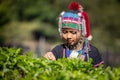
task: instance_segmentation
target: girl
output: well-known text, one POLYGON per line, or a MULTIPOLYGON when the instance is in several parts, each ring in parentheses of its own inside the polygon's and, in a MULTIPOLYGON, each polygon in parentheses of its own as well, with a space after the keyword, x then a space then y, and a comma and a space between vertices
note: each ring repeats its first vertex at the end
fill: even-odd
POLYGON ((84 61, 89 61, 89 58, 92 58, 93 59, 93 63, 91 63, 95 66, 93 67, 97 67, 105 62, 102 61, 104 60, 102 60, 100 55, 98 49, 90 44, 90 39, 91 41, 92 37, 90 34, 90 25, 87 13, 84 11, 83 10, 82 6, 77 2, 71 2, 69 5, 69 10, 65 12, 63 12, 60 14, 59 21, 59 29, 60 35, 63 41, 63 44, 58 45, 49 52, 48 51, 45 55, 45 57, 51 60, 56 60, 60 58, 79 58, 83 60, 84 61))

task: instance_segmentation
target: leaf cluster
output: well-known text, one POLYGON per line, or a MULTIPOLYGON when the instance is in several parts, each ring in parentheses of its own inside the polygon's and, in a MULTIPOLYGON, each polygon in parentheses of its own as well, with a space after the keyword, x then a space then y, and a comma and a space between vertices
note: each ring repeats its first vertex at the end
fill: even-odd
POLYGON ((91 64, 91 62, 84 62, 79 59, 65 59, 67 58, 60 59, 56 61, 52 61, 42 57, 40 58, 33 58, 31 53, 29 53, 26 55, 21 55, 21 49, 7 48, 0 48, 0 79, 3 80, 77 80, 75 79, 80 80, 103 80, 101 79, 108 80, 119 80, 120 78, 120 68, 114 68, 108 67, 105 69, 102 68, 102 66, 97 68, 94 68, 91 64))

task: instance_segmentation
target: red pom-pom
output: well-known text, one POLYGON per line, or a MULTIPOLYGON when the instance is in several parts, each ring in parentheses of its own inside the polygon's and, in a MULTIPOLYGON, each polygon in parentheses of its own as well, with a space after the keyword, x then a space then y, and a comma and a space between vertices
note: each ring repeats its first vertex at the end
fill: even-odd
POLYGON ((80 4, 77 2, 71 2, 68 7, 69 11, 70 10, 78 11, 80 8, 80 4))

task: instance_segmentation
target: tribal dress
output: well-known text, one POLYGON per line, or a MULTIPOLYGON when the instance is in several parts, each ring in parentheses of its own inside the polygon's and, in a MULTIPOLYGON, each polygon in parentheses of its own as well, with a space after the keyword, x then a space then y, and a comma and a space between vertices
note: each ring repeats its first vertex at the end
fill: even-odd
POLYGON ((63 58, 82 58, 82 60, 86 61, 90 58, 94 59, 93 60, 93 62, 92 63, 94 67, 96 67, 104 63, 104 61, 103 61, 99 52, 97 48, 91 45, 90 46, 91 49, 90 49, 87 54, 84 50, 84 47, 83 48, 83 49, 82 49, 78 51, 73 50, 69 50, 68 48, 63 45, 65 44, 60 44, 61 45, 58 45, 54 48, 50 51, 54 54, 54 55, 56 59, 63 58))

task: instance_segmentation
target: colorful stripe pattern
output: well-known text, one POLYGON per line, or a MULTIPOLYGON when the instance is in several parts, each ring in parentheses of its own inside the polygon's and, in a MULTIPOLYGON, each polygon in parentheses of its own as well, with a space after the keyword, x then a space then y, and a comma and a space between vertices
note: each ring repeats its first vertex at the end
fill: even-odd
POLYGON ((67 27, 77 29, 79 28, 78 24, 70 23, 62 23, 62 27, 67 27))
POLYGON ((81 23, 79 19, 79 18, 78 14, 69 12, 68 12, 64 13, 64 14, 62 18, 62 27, 67 27, 65 26, 72 28, 79 29, 79 26, 81 23))

